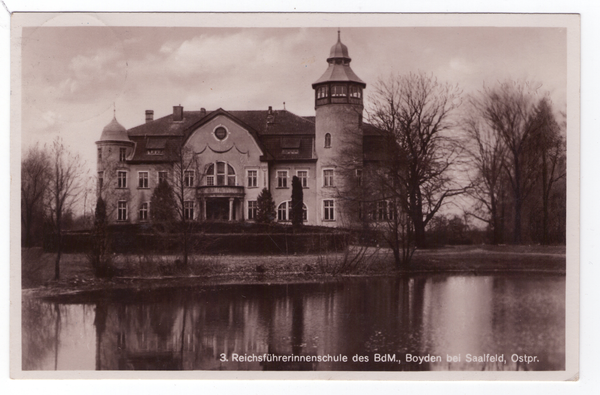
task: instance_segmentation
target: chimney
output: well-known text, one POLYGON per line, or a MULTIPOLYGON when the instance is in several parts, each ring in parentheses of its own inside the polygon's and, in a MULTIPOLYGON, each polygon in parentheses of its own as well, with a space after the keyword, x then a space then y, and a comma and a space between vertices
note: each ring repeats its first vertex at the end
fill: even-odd
POLYGON ((206 115, 206 110, 205 108, 201 108, 200 111, 201 115, 204 116, 206 115))
POLYGON ((153 121, 154 111, 152 110, 146 110, 145 113, 145 119, 146 123, 153 121))
POLYGON ((267 125, 275 123, 274 122, 274 114, 271 106, 268 107, 267 118, 267 125))
POLYGON ((183 107, 180 105, 176 106, 173 106, 173 122, 179 122, 183 121, 183 107))

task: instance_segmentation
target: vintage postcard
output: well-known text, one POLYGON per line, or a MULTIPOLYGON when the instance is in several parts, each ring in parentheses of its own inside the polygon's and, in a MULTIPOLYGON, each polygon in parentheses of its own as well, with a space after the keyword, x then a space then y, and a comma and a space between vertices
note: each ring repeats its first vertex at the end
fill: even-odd
POLYGON ((34 14, 14 13, 11 19, 11 378, 150 378, 411 380, 577 380, 579 372, 579 210, 580 20, 578 15, 462 14, 34 14))

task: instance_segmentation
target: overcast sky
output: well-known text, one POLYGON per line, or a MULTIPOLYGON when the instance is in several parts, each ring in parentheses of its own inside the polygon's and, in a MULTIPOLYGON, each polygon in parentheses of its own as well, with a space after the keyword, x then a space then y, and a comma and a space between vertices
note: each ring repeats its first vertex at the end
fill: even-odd
MULTIPOLYGON (((128 129, 144 122, 145 110, 153 109, 156 118, 170 114, 174 105, 182 104, 185 110, 214 109, 241 110, 282 109, 285 101, 287 110, 300 115, 314 115, 313 91, 311 85, 326 69, 329 49, 337 41, 337 28, 280 28, 43 27, 23 29, 22 47, 22 149, 38 142, 49 143, 59 134, 73 151, 79 152, 87 162, 91 173, 95 172, 95 145, 104 127, 113 118, 113 102, 118 121, 128 129)), ((566 28, 477 28, 454 27, 354 28, 342 27, 341 40, 348 47, 354 72, 367 84, 365 96, 368 102, 370 87, 379 79, 394 73, 421 71, 434 74, 438 79, 459 84, 465 94, 474 93, 483 86, 506 78, 535 80, 542 83, 558 109, 566 107, 566 28)))

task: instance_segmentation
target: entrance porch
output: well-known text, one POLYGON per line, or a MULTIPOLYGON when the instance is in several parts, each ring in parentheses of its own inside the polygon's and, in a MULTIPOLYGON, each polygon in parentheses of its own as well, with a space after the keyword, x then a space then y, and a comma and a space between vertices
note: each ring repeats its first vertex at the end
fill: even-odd
POLYGON ((244 219, 243 213, 244 209, 243 204, 245 195, 243 186, 203 186, 198 188, 198 198, 201 210, 199 219, 203 220, 224 221, 240 221, 244 219))

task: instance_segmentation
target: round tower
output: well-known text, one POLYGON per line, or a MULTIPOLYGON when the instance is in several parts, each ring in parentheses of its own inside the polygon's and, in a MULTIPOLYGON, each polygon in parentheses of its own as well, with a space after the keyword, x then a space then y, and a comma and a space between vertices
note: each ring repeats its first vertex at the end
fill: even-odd
POLYGON ((353 71, 350 66, 351 59, 346 45, 341 42, 340 33, 338 29, 338 40, 331 48, 326 72, 312 85, 315 92, 315 148, 318 160, 317 168, 318 197, 321 207, 321 223, 326 226, 331 222, 331 226, 346 226, 353 222, 344 212, 351 209, 343 207, 343 195, 353 186, 348 177, 355 177, 362 166, 363 138, 361 129, 363 108, 363 91, 367 85, 353 71), (334 208, 333 216, 331 210, 332 204, 334 208))
POLYGON ((99 141, 96 141, 97 149, 98 192, 99 193, 106 189, 109 179, 115 178, 117 169, 125 169, 127 166, 126 161, 132 155, 134 147, 134 142, 129 139, 126 128, 117 121, 115 116, 111 122, 104 127, 99 141))

